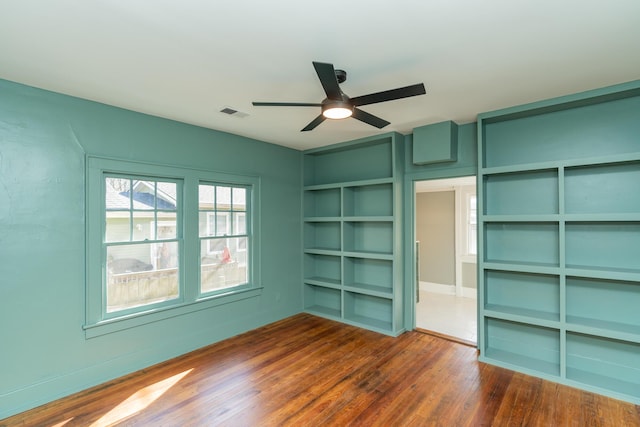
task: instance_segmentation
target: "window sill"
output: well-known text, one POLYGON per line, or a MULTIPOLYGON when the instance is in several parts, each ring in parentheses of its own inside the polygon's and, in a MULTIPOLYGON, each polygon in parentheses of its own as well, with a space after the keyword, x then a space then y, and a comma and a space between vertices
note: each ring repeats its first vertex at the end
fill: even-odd
POLYGON ((202 297, 194 302, 186 303, 159 308, 140 313, 124 316, 117 318, 106 320, 93 324, 84 325, 85 334, 85 338, 89 339, 116 332, 163 320, 174 317, 238 301, 259 296, 262 292, 262 287, 248 288, 250 289, 236 290, 225 293, 202 297))

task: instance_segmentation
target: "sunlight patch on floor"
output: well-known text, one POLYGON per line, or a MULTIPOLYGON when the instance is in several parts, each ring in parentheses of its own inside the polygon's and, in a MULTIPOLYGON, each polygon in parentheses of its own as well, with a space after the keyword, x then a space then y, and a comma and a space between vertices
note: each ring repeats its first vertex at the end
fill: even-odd
POLYGON ((73 417, 71 418, 70 418, 61 422, 55 424, 49 427, 62 427, 73 420, 75 418, 73 417))
POLYGON ((100 427, 114 424, 140 412, 146 408, 159 398, 185 376, 193 370, 189 369, 166 379, 152 384, 137 391, 121 403, 107 413, 98 420, 90 425, 92 427, 100 427))

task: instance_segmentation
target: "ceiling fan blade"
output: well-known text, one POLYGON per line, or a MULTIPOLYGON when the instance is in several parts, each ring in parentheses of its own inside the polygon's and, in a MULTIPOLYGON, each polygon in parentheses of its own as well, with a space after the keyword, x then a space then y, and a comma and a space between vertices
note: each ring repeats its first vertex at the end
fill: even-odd
POLYGON ((379 92, 361 96, 351 98, 350 101, 355 106, 359 106, 366 105, 388 101, 409 97, 426 94, 426 91, 423 83, 413 85, 395 89, 379 92))
POLYGON ((354 107, 352 117, 363 122, 378 128, 383 128, 391 123, 371 114, 354 107))
POLYGON ((321 114, 317 117, 304 128, 301 130, 302 132, 306 131, 310 131, 312 130, 325 120, 325 117, 321 114))
POLYGON ((328 99, 333 100, 343 100, 342 92, 339 87, 335 72, 334 65, 327 63, 315 62, 314 60, 313 64, 320 81, 326 94, 328 99))
POLYGON ((257 106, 286 106, 309 107, 320 107, 323 105, 320 103, 306 103, 284 102, 252 102, 252 105, 257 106))

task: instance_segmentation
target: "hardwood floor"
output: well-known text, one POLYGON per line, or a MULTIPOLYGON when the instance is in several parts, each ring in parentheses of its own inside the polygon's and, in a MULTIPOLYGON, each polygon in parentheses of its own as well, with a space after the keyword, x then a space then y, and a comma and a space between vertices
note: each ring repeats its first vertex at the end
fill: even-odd
POLYGON ((477 362, 476 349, 417 332, 411 332, 393 338, 305 314, 300 314, 32 410, 1 421, 2 426, 347 426, 640 426, 640 407, 630 404, 477 362))

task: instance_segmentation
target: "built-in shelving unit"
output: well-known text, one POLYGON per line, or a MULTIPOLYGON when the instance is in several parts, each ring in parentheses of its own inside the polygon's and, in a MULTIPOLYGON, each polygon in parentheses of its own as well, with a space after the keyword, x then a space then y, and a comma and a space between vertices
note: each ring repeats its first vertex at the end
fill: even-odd
POLYGON ((478 125, 479 147, 479 249, 480 359, 484 361, 638 403, 640 396, 640 81, 616 87, 546 102, 479 115, 478 125))
POLYGON ((400 223, 402 168, 402 137, 396 133, 311 150, 304 152, 304 308, 308 312, 391 335, 397 335, 403 331, 402 316, 401 230, 400 223))

